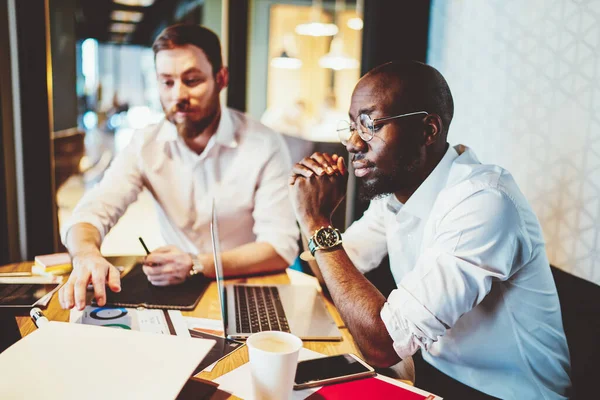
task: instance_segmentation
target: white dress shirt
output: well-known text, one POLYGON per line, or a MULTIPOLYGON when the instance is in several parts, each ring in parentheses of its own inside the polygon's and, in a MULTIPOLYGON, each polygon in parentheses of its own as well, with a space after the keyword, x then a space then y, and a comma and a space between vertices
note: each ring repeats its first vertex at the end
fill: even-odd
POLYGON ((465 384, 490 395, 505 399, 563 399, 570 384, 570 362, 556 288, 545 252, 545 247, 539 222, 510 174, 498 166, 480 164, 472 150, 462 146, 450 147, 437 167, 403 206, 394 195, 373 201, 363 217, 352 225, 343 236, 344 246, 355 266, 364 273, 378 266, 384 256, 389 253, 391 270, 398 288, 391 293, 380 314, 393 341, 396 352, 402 359, 421 349, 425 360, 442 372, 465 384))
POLYGON ((61 231, 64 244, 68 230, 76 223, 87 222, 97 227, 103 239, 144 187, 148 189, 154 200, 161 232, 166 244, 175 245, 187 253, 212 253, 210 230, 212 198, 216 203, 218 212, 221 249, 226 251, 251 242, 266 242, 272 245, 277 253, 291 265, 298 252, 298 228, 288 195, 287 180, 291 165, 288 149, 280 135, 240 112, 223 107, 217 131, 210 139, 204 151, 199 155, 189 149, 179 136, 174 125, 166 120, 160 123, 136 132, 127 147, 117 155, 100 183, 86 193, 75 209, 71 218, 61 231))

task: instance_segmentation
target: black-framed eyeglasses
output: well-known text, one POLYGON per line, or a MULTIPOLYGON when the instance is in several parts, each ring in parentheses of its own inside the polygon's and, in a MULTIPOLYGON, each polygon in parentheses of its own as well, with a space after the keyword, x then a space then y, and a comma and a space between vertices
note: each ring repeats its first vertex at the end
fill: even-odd
POLYGON ((337 129, 338 136, 342 144, 346 145, 354 132, 357 131, 362 140, 368 142, 373 139, 375 132, 375 126, 383 122, 404 117, 419 115, 428 115, 428 111, 418 111, 394 116, 372 119, 368 114, 360 114, 355 122, 353 122, 342 120, 338 122, 337 129))

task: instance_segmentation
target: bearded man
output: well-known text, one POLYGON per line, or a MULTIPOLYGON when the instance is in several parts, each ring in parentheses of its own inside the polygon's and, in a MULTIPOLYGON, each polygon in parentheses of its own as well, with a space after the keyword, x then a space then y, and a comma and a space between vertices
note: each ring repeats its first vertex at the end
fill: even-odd
MULTIPOLYGON (((315 272, 326 285, 340 314, 367 361, 377 367, 388 367, 413 355, 417 386, 451 399, 566 399, 570 385, 570 363, 557 292, 546 254, 541 227, 529 204, 510 174, 500 166, 481 164, 472 150, 463 145, 449 146, 447 138, 454 111, 453 99, 446 80, 435 68, 421 63, 404 61, 385 64, 372 70, 357 83, 352 96, 348 122, 338 128, 340 139, 352 156, 353 171, 359 183, 361 197, 372 200, 368 210, 342 234, 331 223, 331 214, 344 198, 347 173, 344 158, 317 152, 294 166, 289 180, 292 200, 302 232, 309 238, 309 247, 317 262, 315 272), (378 266, 387 254, 397 288, 386 298, 362 275, 378 266)), ((485 135, 485 115, 476 126, 485 135)))
POLYGON ((221 106, 218 94, 228 85, 228 69, 223 65, 219 38, 211 31, 198 25, 173 25, 160 33, 153 44, 159 95, 166 116, 162 122, 136 132, 127 147, 117 155, 100 183, 85 194, 75 209, 71 219, 62 229, 61 236, 71 255, 74 270, 59 294, 62 307, 84 309, 87 285, 92 282, 97 303, 102 306, 106 301, 106 285, 113 291, 120 291, 119 271, 100 254, 100 246, 105 236, 145 187, 152 195, 165 246, 155 249, 145 259, 144 271, 152 284, 160 286, 177 284, 198 273, 211 277, 215 276, 210 234, 211 208, 213 200, 218 204, 223 268, 226 276, 242 275, 283 270, 294 261, 297 254, 298 228, 290 205, 286 183, 287 173, 291 165, 289 152, 282 138, 270 129, 240 112, 221 106))

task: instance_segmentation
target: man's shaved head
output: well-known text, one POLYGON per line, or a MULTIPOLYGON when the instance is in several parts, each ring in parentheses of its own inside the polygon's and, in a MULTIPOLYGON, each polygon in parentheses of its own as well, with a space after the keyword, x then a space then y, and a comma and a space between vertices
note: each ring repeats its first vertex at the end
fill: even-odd
POLYGON ((386 111, 389 115, 418 111, 426 111, 430 113, 439 115, 443 124, 442 134, 446 135, 453 116, 454 106, 451 91, 445 79, 439 71, 428 65, 414 61, 392 61, 377 67, 368 72, 360 81, 357 88, 364 84, 370 84, 372 88, 379 91, 385 97, 386 111))
POLYGON ((353 154, 352 159, 359 185, 361 198, 370 199, 393 192, 403 203, 427 177, 443 157, 448 148, 447 135, 454 111, 452 96, 446 81, 436 68, 414 61, 395 61, 378 66, 365 75, 355 87, 351 101, 349 116, 354 125, 363 132, 367 129, 371 129, 372 139, 364 140, 356 129, 346 144, 347 150, 353 154), (373 122, 372 128, 361 127, 361 120, 369 117, 373 122), (428 115, 418 114, 424 110, 428 115))

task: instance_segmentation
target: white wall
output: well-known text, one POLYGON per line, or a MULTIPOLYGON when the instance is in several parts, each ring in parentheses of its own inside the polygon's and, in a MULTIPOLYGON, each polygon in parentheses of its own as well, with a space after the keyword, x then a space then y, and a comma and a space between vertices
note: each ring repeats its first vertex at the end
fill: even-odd
POLYGON ((542 223, 550 263, 600 285, 600 1, 569 0, 432 0, 428 63, 439 69, 448 81, 455 100, 455 115, 448 140, 453 144, 461 143, 473 147, 482 162, 499 164, 512 172, 542 223))

